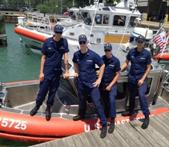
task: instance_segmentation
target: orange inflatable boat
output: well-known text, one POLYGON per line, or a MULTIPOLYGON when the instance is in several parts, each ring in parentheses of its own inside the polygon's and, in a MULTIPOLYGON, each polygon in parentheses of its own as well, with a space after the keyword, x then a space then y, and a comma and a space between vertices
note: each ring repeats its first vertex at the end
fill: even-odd
POLYGON ((37 31, 32 29, 33 30, 29 29, 28 29, 24 27, 20 26, 16 26, 14 31, 16 32, 14 33, 20 34, 18 35, 24 36, 31 39, 42 42, 43 42, 50 36, 43 34, 45 33, 41 33, 37 31))
MULTIPOLYGON (((61 116, 56 117, 52 117, 51 121, 47 121, 46 122, 45 117, 39 116, 34 116, 32 117, 27 114, 22 114, 6 111, 5 109, 1 109, 0 112, 0 138, 4 138, 14 140, 37 142, 43 142, 53 140, 59 138, 73 135, 78 134, 83 132, 87 132, 94 129, 99 129, 100 127, 99 121, 96 119, 89 119, 78 121, 74 121, 71 119, 67 119, 65 115, 59 114, 57 114, 61 116)), ((140 119, 145 117, 140 113, 136 116, 131 117, 133 118, 119 116, 116 120, 116 125, 124 123, 134 119, 140 119)), ((165 112, 169 112, 169 108, 159 108, 151 112, 151 116, 158 115, 165 112)))
POLYGON ((166 60, 164 61, 169 60, 169 52, 165 53, 160 53, 154 56, 154 59, 159 60, 166 60))

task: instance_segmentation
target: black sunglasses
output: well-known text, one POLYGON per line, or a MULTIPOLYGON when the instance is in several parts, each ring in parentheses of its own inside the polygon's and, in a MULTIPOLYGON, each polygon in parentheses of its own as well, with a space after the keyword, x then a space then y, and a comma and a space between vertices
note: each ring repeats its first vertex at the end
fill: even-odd
POLYGON ((84 41, 80 41, 79 44, 81 45, 82 44, 86 44, 86 42, 84 41))
POLYGON ((106 49, 103 51, 108 52, 112 50, 110 50, 106 49))
POLYGON ((138 39, 137 43, 143 43, 145 41, 139 40, 138 39))
POLYGON ((57 34, 62 34, 62 32, 54 32, 57 34))

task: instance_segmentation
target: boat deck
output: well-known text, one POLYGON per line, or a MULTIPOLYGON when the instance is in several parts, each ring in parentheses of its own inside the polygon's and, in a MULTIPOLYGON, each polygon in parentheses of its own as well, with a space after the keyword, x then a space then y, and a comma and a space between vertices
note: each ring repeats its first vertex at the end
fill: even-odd
MULTIPOLYGON (((154 146, 160 146, 165 147, 169 146, 169 112, 167 112, 159 115, 153 116, 151 117, 150 122, 148 129, 144 130, 140 127, 142 123, 143 120, 135 120, 128 123, 121 124, 117 125, 113 134, 107 134, 107 136, 103 139, 100 138, 100 132, 99 130, 95 130, 90 132, 72 136, 57 140, 44 143, 36 145, 33 146, 36 147, 83 147, 81 146, 90 147, 99 147, 97 146, 104 147, 113 147, 111 146, 118 147, 136 147, 145 146, 149 147, 154 146)), ((154 108, 154 106, 150 109, 156 109, 156 108, 161 106, 166 107, 168 107, 168 103, 165 101, 161 99, 159 99, 158 103, 154 108)))

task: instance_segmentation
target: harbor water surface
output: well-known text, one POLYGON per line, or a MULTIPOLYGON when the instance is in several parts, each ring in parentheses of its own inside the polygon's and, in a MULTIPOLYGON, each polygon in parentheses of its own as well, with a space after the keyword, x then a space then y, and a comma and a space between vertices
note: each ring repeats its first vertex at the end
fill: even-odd
MULTIPOLYGON (((37 54, 35 54, 26 49, 20 41, 20 37, 16 34, 15 35, 14 29, 15 25, 13 24, 6 24, 6 30, 8 45, 7 47, 0 47, 0 82, 8 82, 26 80, 31 80, 38 79, 40 63, 40 60, 41 56, 37 54)), ((0 147, 3 146, 13 146, 11 147, 18 146, 27 146, 33 143, 24 143, 15 141, 11 141, 4 139, 0 139, 0 147)))
POLYGON ((6 29, 8 45, 7 47, 1 47, 0 50, 0 81, 3 82, 7 82, 25 80, 29 80, 36 79, 38 78, 40 62, 40 55, 35 54, 26 49, 20 41, 20 39, 18 35, 14 33, 14 24, 6 24, 6 29))

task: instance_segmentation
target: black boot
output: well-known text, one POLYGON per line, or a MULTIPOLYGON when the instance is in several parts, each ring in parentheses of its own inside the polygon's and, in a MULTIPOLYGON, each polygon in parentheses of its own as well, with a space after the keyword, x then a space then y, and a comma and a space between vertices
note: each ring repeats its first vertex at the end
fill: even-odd
POLYGON ((46 119, 48 122, 51 118, 51 106, 47 106, 45 113, 46 115, 46 119))
POLYGON ((107 133, 107 126, 102 126, 100 136, 100 138, 105 138, 107 133))
POLYGON ((30 112, 30 115, 33 116, 36 114, 39 109, 39 106, 36 105, 30 112))
POLYGON ((113 132, 115 128, 115 118, 111 118, 110 127, 109 125, 108 133, 111 133, 109 134, 113 133, 113 132))
POLYGON ((84 119, 84 116, 78 115, 77 115, 73 117, 73 120, 76 121, 83 119, 84 119))
POLYGON ((148 128, 149 122, 149 114, 147 117, 146 115, 143 123, 141 127, 143 129, 144 129, 148 128))
POLYGON ((126 111, 121 114, 123 116, 131 116, 137 113, 134 112, 126 111))

